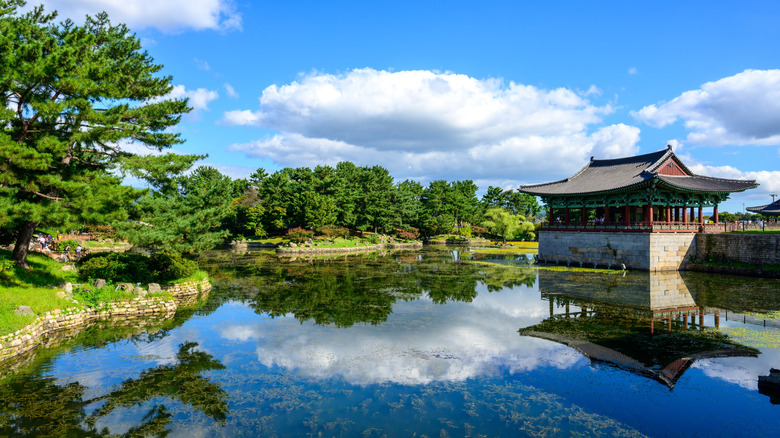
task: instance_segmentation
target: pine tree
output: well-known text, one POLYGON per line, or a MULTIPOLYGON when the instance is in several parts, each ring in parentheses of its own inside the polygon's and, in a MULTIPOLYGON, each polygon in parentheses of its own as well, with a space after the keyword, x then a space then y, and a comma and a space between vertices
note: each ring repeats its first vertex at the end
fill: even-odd
POLYGON ((138 157, 122 150, 122 142, 136 142, 158 151, 182 142, 180 135, 169 131, 189 109, 186 100, 163 98, 172 90, 171 77, 158 75, 162 68, 141 47, 139 40, 123 25, 111 25, 105 12, 88 18, 83 26, 78 26, 69 20, 54 25, 56 13, 46 14, 41 5, 24 14, 17 10, 26 4, 23 0, 0 0, 0 218, 0 227, 16 229, 16 242, 13 257, 18 265, 26 267, 27 250, 35 229, 40 226, 58 227, 70 224, 108 223, 125 217, 125 207, 143 192, 122 185, 120 175, 124 172, 160 180, 167 172, 189 167, 196 157, 138 157))

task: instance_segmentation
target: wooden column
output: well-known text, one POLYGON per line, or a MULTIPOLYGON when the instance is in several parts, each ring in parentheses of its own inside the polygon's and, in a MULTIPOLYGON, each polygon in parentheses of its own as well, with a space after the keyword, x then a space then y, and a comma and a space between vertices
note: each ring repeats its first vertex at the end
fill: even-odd
POLYGON ((583 205, 581 209, 581 223, 584 227, 586 224, 587 217, 586 214, 586 207, 583 205))
POLYGON ((703 206, 701 205, 700 204, 698 210, 699 220, 699 224, 703 225, 704 222, 703 217, 703 206))
POLYGON ((554 210, 551 206, 549 209, 548 225, 552 226, 554 222, 554 210))
POLYGON ((672 222, 672 207, 669 205, 667 205, 666 208, 666 215, 665 219, 668 224, 671 224, 672 222))
POLYGON ((693 222, 694 222, 695 216, 695 211, 693 205, 690 209, 690 221, 693 222))
POLYGON ((570 210, 568 206, 565 209, 565 220, 564 222, 567 227, 569 224, 569 218, 570 210))
POLYGON ((605 205, 604 212, 604 224, 605 226, 608 225, 609 221, 609 206, 607 205, 605 205))
POLYGON ((630 225, 630 206, 627 204, 624 209, 624 225, 627 227, 631 226, 630 225))
POLYGON ((719 217, 718 206, 716 203, 714 206, 713 214, 714 218, 714 223, 717 224, 719 223, 719 217))
POLYGON ((675 222, 679 222, 680 220, 680 208, 681 207, 678 206, 674 207, 674 220, 675 222))
POLYGON ((682 219, 684 224, 687 224, 688 222, 687 208, 688 207, 684 206, 682 208, 683 219, 682 219))
POLYGON ((647 210, 648 216, 646 223, 647 222, 651 227, 653 223, 653 204, 649 202, 647 210))

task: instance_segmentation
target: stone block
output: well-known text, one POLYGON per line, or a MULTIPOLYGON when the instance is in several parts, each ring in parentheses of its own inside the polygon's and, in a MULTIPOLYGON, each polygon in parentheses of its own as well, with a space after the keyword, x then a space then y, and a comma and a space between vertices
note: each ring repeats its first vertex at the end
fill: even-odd
POLYGON ((155 283, 149 283, 148 286, 148 292, 151 293, 156 293, 161 291, 161 288, 159 284, 155 283))
POLYGON ((25 315, 30 316, 34 315, 34 313, 30 307, 28 306, 20 306, 13 312, 17 315, 25 315))
POLYGON ((73 286, 72 283, 69 282, 59 283, 59 287, 63 289, 67 294, 71 294, 73 290, 73 286))
POLYGON ((94 282, 94 286, 99 289, 105 286, 106 285, 106 281, 107 280, 98 278, 94 282))

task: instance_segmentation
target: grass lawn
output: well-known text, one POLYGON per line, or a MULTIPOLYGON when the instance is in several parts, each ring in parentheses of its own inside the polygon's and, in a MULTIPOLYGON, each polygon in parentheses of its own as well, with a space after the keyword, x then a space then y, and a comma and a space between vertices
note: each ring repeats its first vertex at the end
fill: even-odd
POLYGON ((14 265, 11 261, 11 251, 0 250, 0 267, 4 268, 0 273, 0 334, 7 334, 33 322, 35 316, 16 315, 13 311, 22 305, 29 306, 33 311, 37 315, 59 308, 73 307, 74 305, 70 300, 57 297, 54 287, 63 282, 77 282, 78 278, 75 272, 62 270, 62 264, 44 255, 32 252, 28 257, 28 263, 32 269, 28 271, 14 265))
POLYGON ((247 243, 260 244, 266 244, 281 245, 289 242, 289 239, 282 236, 275 237, 260 239, 253 239, 247 240, 247 243))
MULTIPOLYGON (((62 269, 64 265, 40 253, 32 252, 28 255, 28 263, 32 269, 25 270, 11 263, 11 251, 0 250, 0 302, 0 335, 11 333, 33 322, 37 316, 56 309, 64 309, 84 305, 95 307, 103 303, 111 301, 130 300, 136 296, 131 292, 117 291, 115 285, 110 283, 100 289, 84 284, 82 288, 73 292, 74 303, 70 298, 61 298, 56 295, 59 290, 58 285, 65 282, 77 284, 81 281, 76 272, 62 269), (22 305, 30 307, 35 315, 16 315, 15 310, 22 305)), ((196 271, 192 276, 170 282, 200 281, 208 277, 205 271, 196 271)), ((170 297, 169 293, 163 292, 159 296, 170 297)))

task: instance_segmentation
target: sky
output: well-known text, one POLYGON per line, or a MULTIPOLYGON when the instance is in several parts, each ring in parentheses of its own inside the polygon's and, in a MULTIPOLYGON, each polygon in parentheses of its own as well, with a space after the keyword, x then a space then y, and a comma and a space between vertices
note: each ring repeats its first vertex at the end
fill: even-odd
MULTIPOLYGON (((780 194, 780 42, 780 1, 544 1, 420 1, 76 0, 44 0, 45 8, 82 23, 84 15, 107 11, 113 23, 125 23, 173 82, 172 97, 188 97, 193 110, 177 127, 186 141, 175 151, 209 155, 201 162, 235 178, 246 177, 260 167, 270 172, 286 167, 332 165, 342 161, 387 167, 397 182, 412 178, 426 185, 433 180, 473 180, 483 193, 490 185, 507 189, 566 178, 583 167, 593 155, 599 160, 654 152, 671 145, 693 173, 724 178, 757 180, 759 188, 732 195, 719 209, 734 212, 771 202, 771 194, 780 194)), ((146 153, 140 145, 127 145, 128 149, 146 153)))

